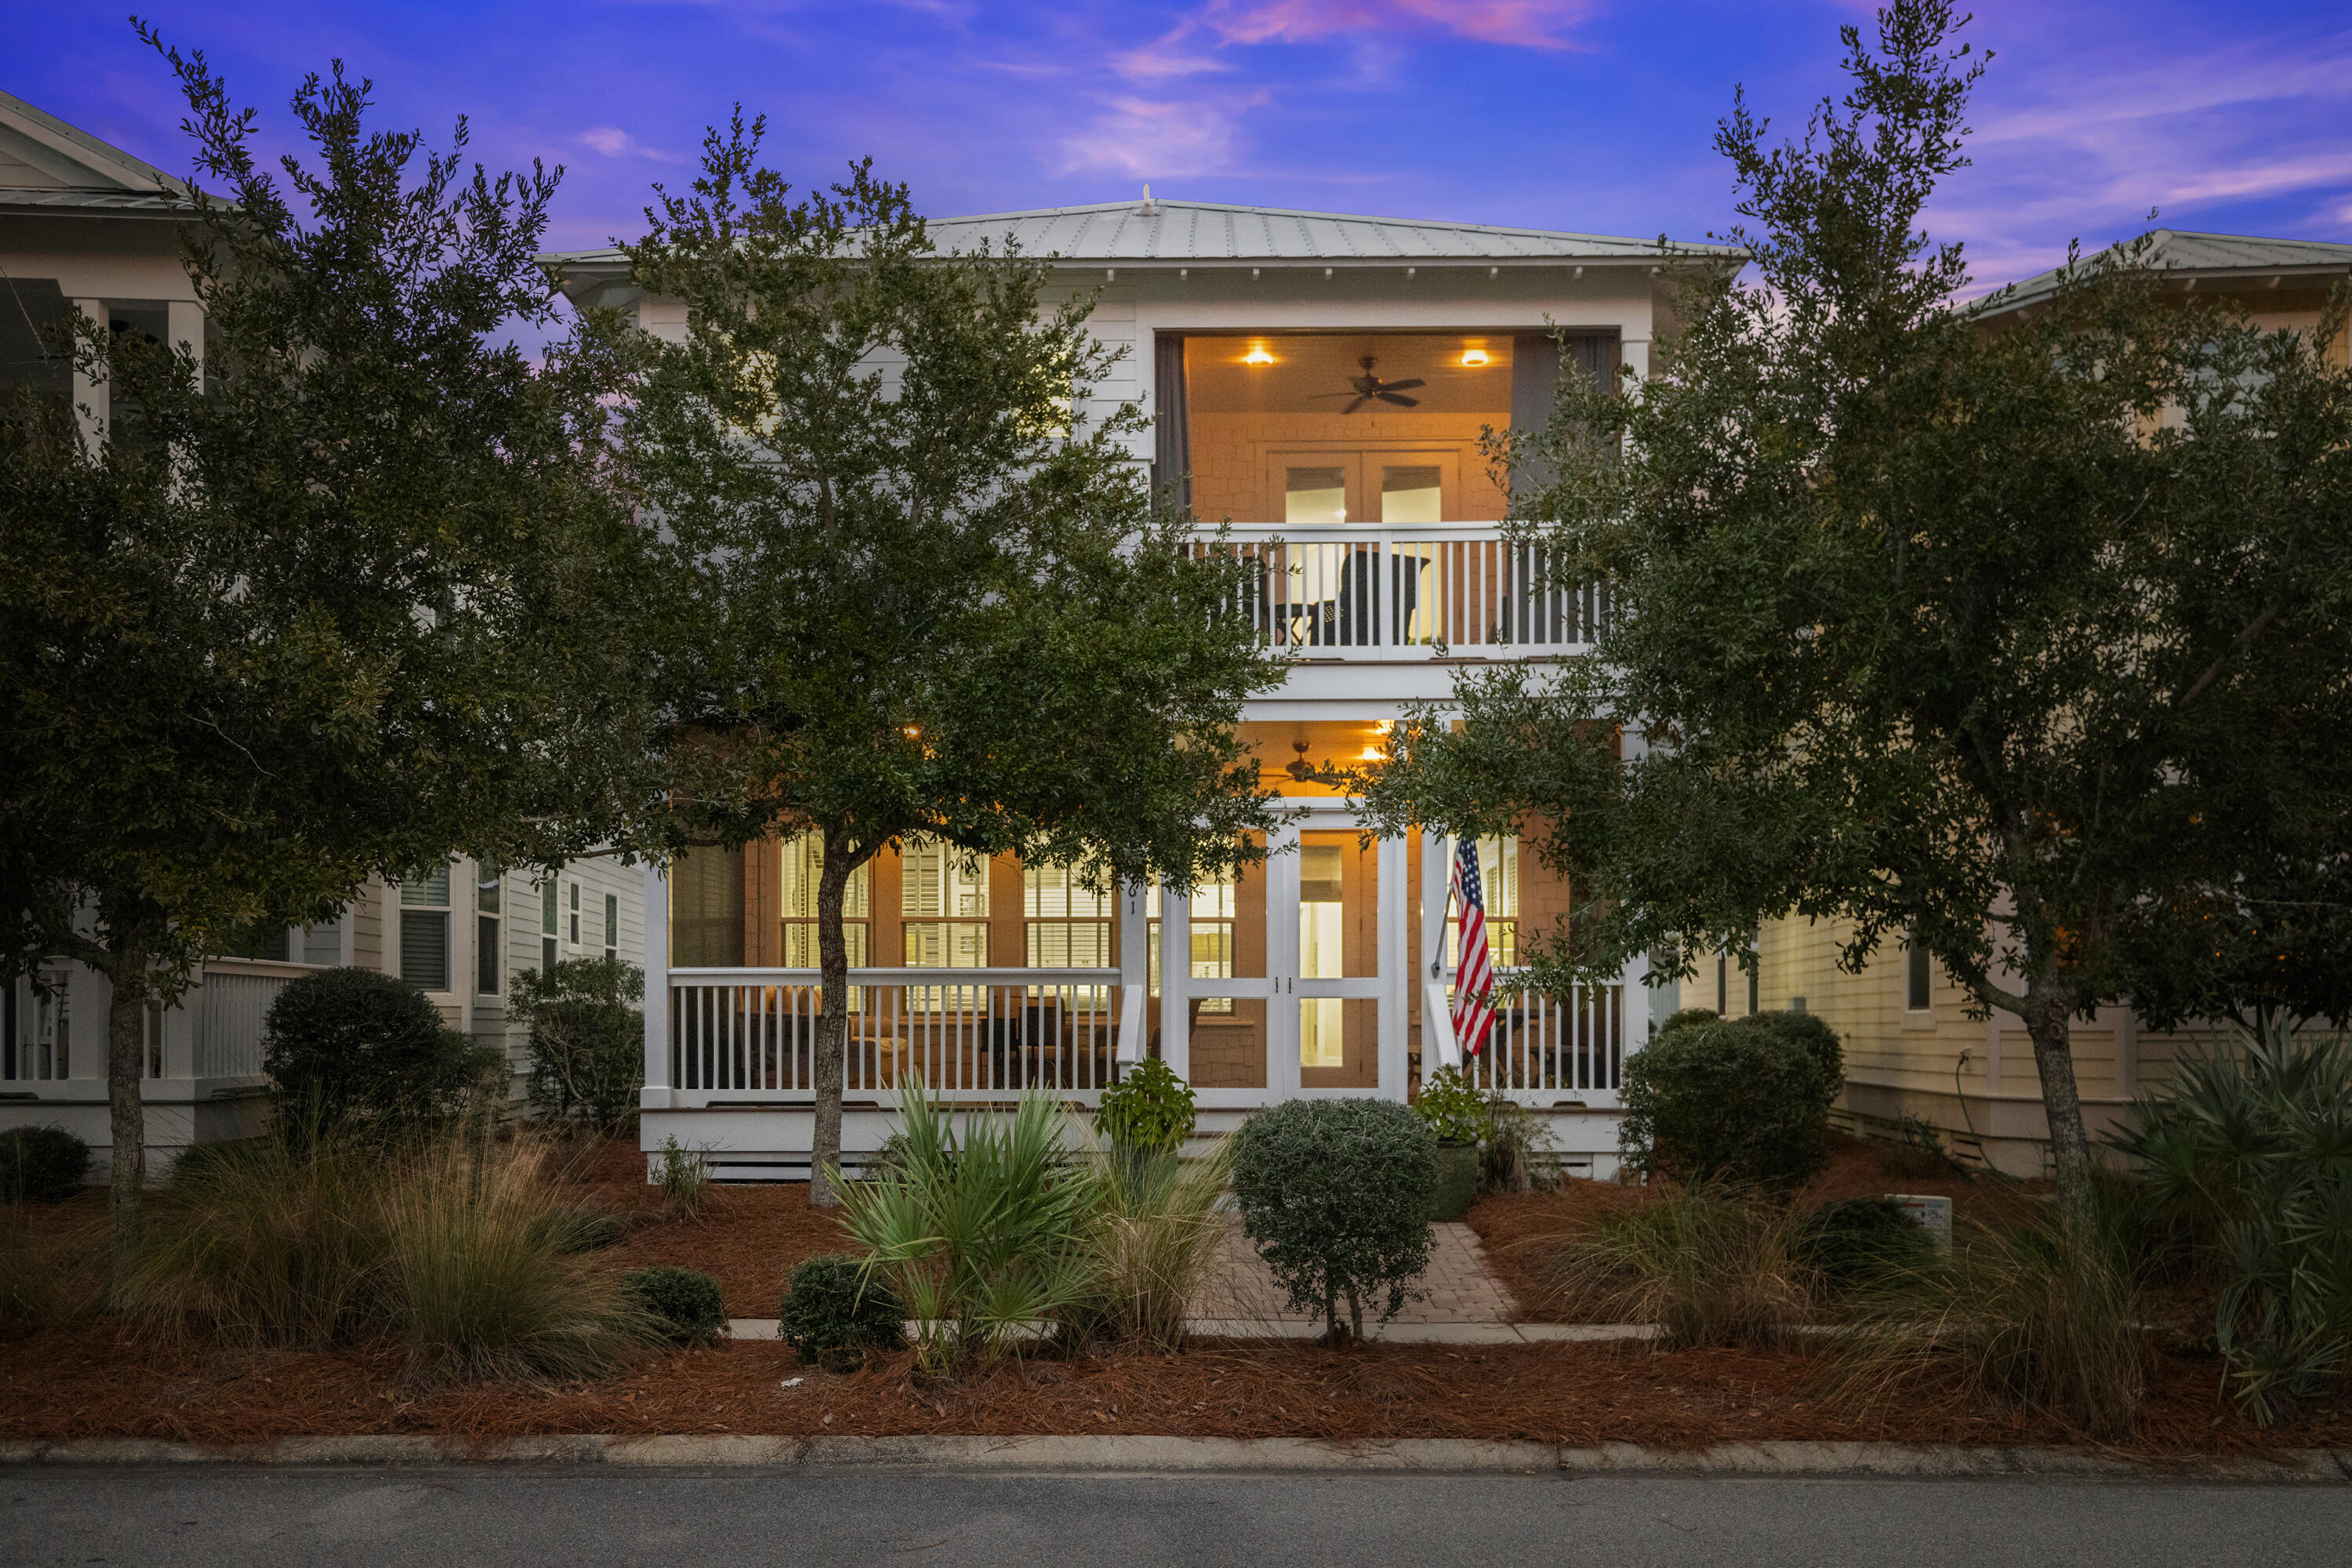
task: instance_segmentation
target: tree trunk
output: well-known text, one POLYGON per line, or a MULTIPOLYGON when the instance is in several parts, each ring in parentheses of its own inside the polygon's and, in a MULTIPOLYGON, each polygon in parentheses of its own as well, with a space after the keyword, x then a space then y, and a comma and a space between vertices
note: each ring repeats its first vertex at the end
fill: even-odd
POLYGON ((2096 1221, 2088 1141, 2071 1050, 2070 1007, 2064 1001, 2031 993, 2022 1016, 2035 1052, 2062 1212, 2071 1224, 2087 1228, 2096 1221))
POLYGON ((145 1178, 142 1085, 145 1074, 146 952, 136 945, 113 952, 107 973, 113 989, 108 1013, 108 1084, 112 1159, 109 1200, 118 1279, 138 1243, 145 1178))
POLYGON ((815 1031, 814 1073, 816 1093, 814 1123, 810 1202, 812 1207, 837 1207, 840 1200, 832 1174, 840 1163, 847 1019, 847 960, 844 917, 845 885, 856 866, 845 837, 827 829, 818 890, 818 926, 821 979, 820 1010, 815 1031))

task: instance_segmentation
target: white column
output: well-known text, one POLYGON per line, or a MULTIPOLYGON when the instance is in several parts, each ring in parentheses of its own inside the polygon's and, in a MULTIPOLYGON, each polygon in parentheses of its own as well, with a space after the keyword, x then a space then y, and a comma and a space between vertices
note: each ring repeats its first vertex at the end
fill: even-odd
POLYGON ((641 1110, 667 1110, 673 1105, 668 1025, 670 1013, 668 895, 666 872, 658 867, 648 863, 644 872, 646 987, 645 1019, 645 1086, 641 1095, 641 1110))
POLYGON ((1172 1072, 1189 1084, 1191 1080, 1189 1052, 1190 995, 1190 898, 1162 886, 1160 904, 1161 973, 1161 1057, 1172 1072))
POLYGON ((1380 1010, 1380 1088, 1385 1097, 1401 1100, 1405 1097, 1408 1071, 1409 1001, 1413 993, 1414 977, 1410 972, 1408 940, 1413 913, 1410 895, 1408 838, 1401 837, 1381 839, 1378 845, 1378 965, 1382 983, 1380 1010))
MULTIPOLYGON (((77 363, 72 375, 72 395, 86 445, 95 453, 108 434, 110 405, 107 384, 89 375, 77 363)), ((109 328, 110 316, 101 300, 76 299, 71 303, 96 328, 102 340, 109 328)))
POLYGON ((195 300, 174 300, 167 302, 167 334, 173 346, 185 346, 193 356, 197 370, 198 390, 202 390, 205 358, 204 310, 195 300))

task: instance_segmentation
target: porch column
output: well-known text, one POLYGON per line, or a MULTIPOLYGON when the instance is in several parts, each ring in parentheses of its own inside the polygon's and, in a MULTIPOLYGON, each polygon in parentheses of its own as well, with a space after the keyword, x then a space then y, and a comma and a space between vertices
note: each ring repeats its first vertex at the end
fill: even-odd
POLYGON ((1402 836, 1381 840, 1378 847, 1378 972, 1382 978, 1386 1004, 1379 1008, 1379 1079, 1383 1096, 1401 1101, 1406 1098, 1409 1072, 1409 1010, 1416 976, 1410 973, 1408 937, 1413 914, 1410 904, 1409 837, 1402 836))
POLYGON ((173 348, 186 346, 194 361, 198 381, 198 390, 202 390, 205 362, 205 316, 200 303, 192 300, 167 301, 167 333, 173 348))
POLYGON ((1162 886, 1160 903, 1161 976, 1161 1058, 1176 1076, 1190 1084, 1189 1034, 1190 1010, 1190 897, 1162 886))
POLYGON ((1150 946, 1148 889, 1144 884, 1130 883, 1121 886, 1118 957, 1119 982, 1114 1001, 1120 1031, 1117 1055, 1121 1063, 1146 1059, 1149 1030, 1147 1022, 1150 946), (1132 1019, 1128 1016, 1127 1001, 1131 991, 1144 999, 1144 1005, 1132 1019))
POLYGON ((644 1015, 645 1037, 645 1086, 641 1093, 641 1110, 667 1110, 672 1106, 669 1036, 670 1001, 669 962, 669 920, 667 874, 663 868, 649 862, 645 868, 643 885, 646 993, 644 1015))
MULTIPOLYGON (((110 396, 107 383, 90 376, 77 363, 72 374, 71 393, 85 444, 94 454, 107 437, 110 411, 110 396)), ((109 328, 110 316, 101 300, 78 299, 70 302, 97 330, 102 340, 109 328)))

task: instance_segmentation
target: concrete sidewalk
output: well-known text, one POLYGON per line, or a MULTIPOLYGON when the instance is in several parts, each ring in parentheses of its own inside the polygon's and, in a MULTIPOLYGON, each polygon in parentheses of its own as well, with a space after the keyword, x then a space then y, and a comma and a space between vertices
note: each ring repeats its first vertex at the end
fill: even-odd
MULTIPOLYGON (((1391 1324, 1368 1326, 1366 1342, 1474 1345, 1553 1342, 1598 1342, 1654 1339, 1659 1331, 1654 1324, 1556 1324, 1495 1322, 1414 1322, 1401 1318, 1391 1324)), ((1188 1333, 1205 1338, 1241 1340, 1314 1340, 1322 1334, 1320 1324, 1297 1319, 1190 1319, 1186 1324, 1188 1333)), ((779 1319, 735 1319, 729 1321, 730 1336, 740 1340, 774 1339, 779 1319)), ((910 1334, 918 1325, 908 1323, 910 1334)))

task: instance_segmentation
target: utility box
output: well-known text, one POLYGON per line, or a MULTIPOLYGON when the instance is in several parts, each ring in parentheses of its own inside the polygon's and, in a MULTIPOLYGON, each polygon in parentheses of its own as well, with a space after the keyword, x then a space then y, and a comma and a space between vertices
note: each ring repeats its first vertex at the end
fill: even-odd
POLYGON ((1944 1196, 1888 1194, 1885 1198, 1897 1205, 1927 1232, 1938 1252, 1949 1253, 1952 1243, 1952 1213, 1951 1199, 1944 1196))

